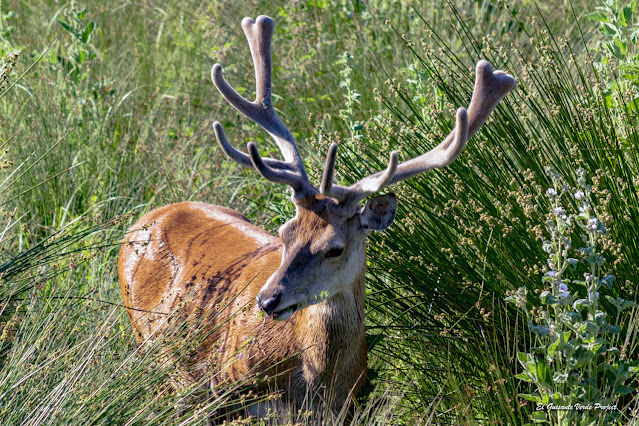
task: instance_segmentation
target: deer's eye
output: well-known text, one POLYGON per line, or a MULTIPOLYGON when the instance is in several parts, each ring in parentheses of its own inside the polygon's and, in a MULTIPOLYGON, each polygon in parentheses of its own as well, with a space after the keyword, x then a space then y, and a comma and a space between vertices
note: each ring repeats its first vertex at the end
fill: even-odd
POLYGON ((325 253, 325 258, 335 258, 339 257, 343 254, 344 250, 345 249, 341 247, 337 247, 329 250, 325 253))

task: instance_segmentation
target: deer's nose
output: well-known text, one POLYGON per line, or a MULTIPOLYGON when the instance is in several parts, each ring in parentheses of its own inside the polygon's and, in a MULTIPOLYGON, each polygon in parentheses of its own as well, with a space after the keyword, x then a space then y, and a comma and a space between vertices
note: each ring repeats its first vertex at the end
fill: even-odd
POLYGON ((279 303, 281 298, 281 294, 279 292, 271 296, 265 298, 258 295, 256 299, 257 304, 260 309, 268 314, 273 312, 279 303))

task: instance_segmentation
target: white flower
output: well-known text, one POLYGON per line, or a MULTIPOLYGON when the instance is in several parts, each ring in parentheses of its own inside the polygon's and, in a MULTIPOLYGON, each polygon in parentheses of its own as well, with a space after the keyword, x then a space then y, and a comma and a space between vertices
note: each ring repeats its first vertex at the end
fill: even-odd
POLYGON ((553 277, 553 278, 557 276, 557 271, 551 270, 552 271, 548 271, 547 274, 549 277, 553 277))
POLYGON ((577 191, 574 195, 575 198, 577 199, 581 199, 585 197, 585 195, 583 191, 577 191))
POLYGON ((557 193, 553 188, 549 188, 546 192, 546 196, 551 197, 556 196, 557 194, 557 193))
POLYGON ((566 284, 565 283, 561 283, 559 286, 559 297, 565 299, 569 297, 570 293, 566 284))
POLYGON ((593 218, 589 220, 589 229, 594 231, 598 229, 598 220, 597 218, 593 218))
POLYGON ((567 219, 566 212, 566 210, 562 207, 558 207, 554 209, 555 214, 559 217, 564 220, 567 219))

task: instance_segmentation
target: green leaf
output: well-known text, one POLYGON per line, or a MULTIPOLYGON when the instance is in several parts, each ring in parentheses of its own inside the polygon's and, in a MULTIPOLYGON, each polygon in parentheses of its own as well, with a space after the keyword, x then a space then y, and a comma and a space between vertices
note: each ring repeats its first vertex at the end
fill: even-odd
POLYGON ((623 302, 618 308, 620 312, 628 308, 634 308, 638 307, 638 305, 632 301, 624 300, 623 302))
POLYGON ((551 395, 555 403, 557 403, 561 404, 561 403, 564 399, 562 394, 558 392, 555 392, 555 393, 551 395))
POLYGON ((83 31, 80 36, 80 40, 85 44, 89 42, 91 35, 93 32, 95 28, 95 23, 92 21, 87 25, 83 31))
POLYGON ((566 382, 568 378, 568 374, 567 373, 557 372, 553 375, 553 382, 556 383, 561 383, 566 382))
POLYGON ((66 22, 59 20, 55 21, 60 25, 61 25, 64 30, 73 35, 75 35, 75 33, 71 26, 66 23, 66 22))
POLYGON ((580 333, 593 332, 597 331, 598 327, 596 323, 590 320, 585 320, 582 324, 578 329, 580 333))
POLYGON ((606 352, 605 346, 602 351, 602 343, 596 342, 588 345, 587 346, 588 349, 595 355, 599 353, 603 353, 606 352))
POLYGON ((531 332, 537 334, 541 337, 543 337, 549 334, 551 332, 550 331, 546 326, 542 325, 532 326, 534 325, 529 324, 529 328, 531 332))
POLYGON ((540 299, 542 304, 547 305, 552 305, 557 303, 557 299, 551 292, 547 291, 543 291, 540 295, 540 299))
POLYGON ((608 295, 605 296, 605 297, 607 301, 616 307, 619 313, 626 309, 631 308, 635 308, 639 305, 631 301, 626 300, 622 298, 614 298, 608 295))
POLYGON ((505 302, 508 303, 518 306, 520 305, 520 297, 517 295, 512 295, 514 296, 509 296, 504 299, 505 302))
POLYGON ((539 381, 546 387, 550 385, 552 381, 552 377, 547 363, 544 359, 536 362, 536 374, 539 381))
POLYGON ((517 355, 517 357, 519 361, 522 365, 525 365, 528 360, 528 354, 523 352, 518 352, 517 355))
MULTIPOLYGON (((621 39, 615 38, 610 42, 605 44, 605 45, 613 56, 620 60, 625 60, 627 53, 627 49, 626 44, 621 39)), ((592 263, 588 258, 586 260, 592 263)))
POLYGON ((560 344, 561 340, 561 338, 562 337, 558 336, 557 337, 551 345, 549 345, 548 350, 548 357, 551 358, 553 357, 555 352, 558 348, 560 344))
POLYGON ((617 34, 617 31, 615 27, 608 23, 603 23, 601 27, 599 28, 599 32, 600 32, 610 40, 614 39, 617 34))
POLYGON ((592 352, 582 348, 578 348, 570 359, 570 364, 573 369, 581 367, 585 365, 593 356, 592 352))
POLYGON ((630 7, 626 5, 620 12, 618 17, 620 22, 623 27, 627 27, 629 24, 632 18, 632 11, 630 7))
POLYGON ((533 375, 535 374, 535 359, 534 355, 522 352, 518 352, 517 357, 522 367, 524 367, 526 371, 533 375))
POLYGON ((517 396, 523 399, 533 402, 541 402, 542 399, 541 398, 538 393, 537 395, 536 393, 534 394, 518 394, 517 396))
POLYGON ((584 308, 589 308, 591 302, 586 299, 578 299, 573 303, 573 307, 577 312, 581 312, 584 308))
POLYGON ((618 395, 626 395, 634 391, 635 389, 632 387, 631 387, 623 385, 621 386, 616 386, 614 389, 614 393, 618 395))
POLYGON ((534 380, 532 376, 531 378, 531 375, 526 372, 525 372, 523 373, 522 373, 515 375, 516 378, 525 382, 533 382, 534 380))
POLYGON ((536 423, 543 423, 547 421, 547 413, 544 411, 534 411, 531 415, 531 420, 536 423))
POLYGON ((626 363, 628 375, 629 378, 639 374, 639 360, 636 360, 626 363))
POLYGON ((569 311, 564 314, 564 319, 570 324, 574 324, 581 321, 582 319, 581 315, 578 313, 573 311, 569 311))
POLYGON ((582 286, 587 288, 588 286, 586 282, 582 280, 573 280, 572 283, 575 284, 582 286))
POLYGON ((85 62, 86 58, 86 53, 83 49, 79 49, 81 50, 76 51, 75 59, 78 64, 82 64, 85 62))
POLYGON ((621 299, 622 300, 624 299, 616 298, 611 297, 613 296, 605 295, 606 300, 610 303, 616 307, 618 307, 620 303, 621 299))
POLYGON ((567 331, 568 332, 559 332, 555 340, 548 348, 548 357, 551 358, 553 357, 556 351, 562 351, 566 346, 566 342, 569 340, 571 332, 567 331))
POLYGON ((608 15, 602 12, 592 12, 594 13, 586 14, 584 17, 587 19, 599 22, 605 23, 610 22, 608 15))
POLYGON ((621 330, 620 331, 620 327, 612 325, 607 324, 601 328, 608 333, 615 334, 619 334, 621 330))
POLYGON ((626 64, 622 64, 617 67, 620 70, 628 74, 639 74, 639 64, 627 63, 626 64))
MULTIPOLYGON (((611 288, 612 285, 616 277, 614 276, 616 275, 607 275, 602 279, 599 282, 607 288, 611 288)), ((638 72, 639 70, 639 65, 637 68, 638 72)))

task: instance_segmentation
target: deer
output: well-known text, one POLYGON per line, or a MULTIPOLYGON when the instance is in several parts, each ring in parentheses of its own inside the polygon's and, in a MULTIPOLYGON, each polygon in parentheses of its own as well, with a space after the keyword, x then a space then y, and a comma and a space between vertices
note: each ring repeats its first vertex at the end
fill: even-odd
POLYGON ((468 139, 486 122, 497 105, 516 85, 516 80, 507 72, 495 71, 485 59, 478 62, 475 69, 475 83, 468 109, 460 108, 456 111, 455 127, 443 141, 427 152, 400 163, 397 150, 390 153, 386 169, 372 174, 348 186, 333 183, 338 145, 332 142, 328 150, 320 184, 316 186, 311 183, 293 136, 274 110, 272 99, 271 43, 275 22, 265 15, 256 19, 244 18, 241 24, 250 48, 256 79, 256 100, 252 102, 245 99, 226 82, 221 65, 215 64, 210 72, 213 83, 228 103, 267 132, 279 147, 283 159, 263 158, 254 142, 248 142, 246 152, 237 149, 228 140, 221 124, 215 121, 213 128, 219 147, 232 160, 255 171, 267 180, 290 186, 296 215, 279 228, 279 236, 275 236, 255 226, 241 213, 225 207, 197 202, 183 202, 161 207, 142 216, 127 234, 119 255, 118 270, 124 304, 139 344, 146 344, 160 333, 167 315, 180 309, 210 325, 208 334, 189 355, 180 361, 182 383, 193 383, 202 378, 211 367, 233 359, 233 363, 206 385, 212 388, 220 383, 250 377, 263 377, 265 385, 280 392, 271 409, 281 410, 285 403, 301 406, 309 394, 337 410, 354 398, 365 383, 367 372, 367 351, 365 317, 366 238, 372 231, 385 231, 396 217, 397 197, 392 192, 372 197, 363 206, 360 202, 392 185, 433 169, 446 167, 456 159, 465 147, 468 139))

